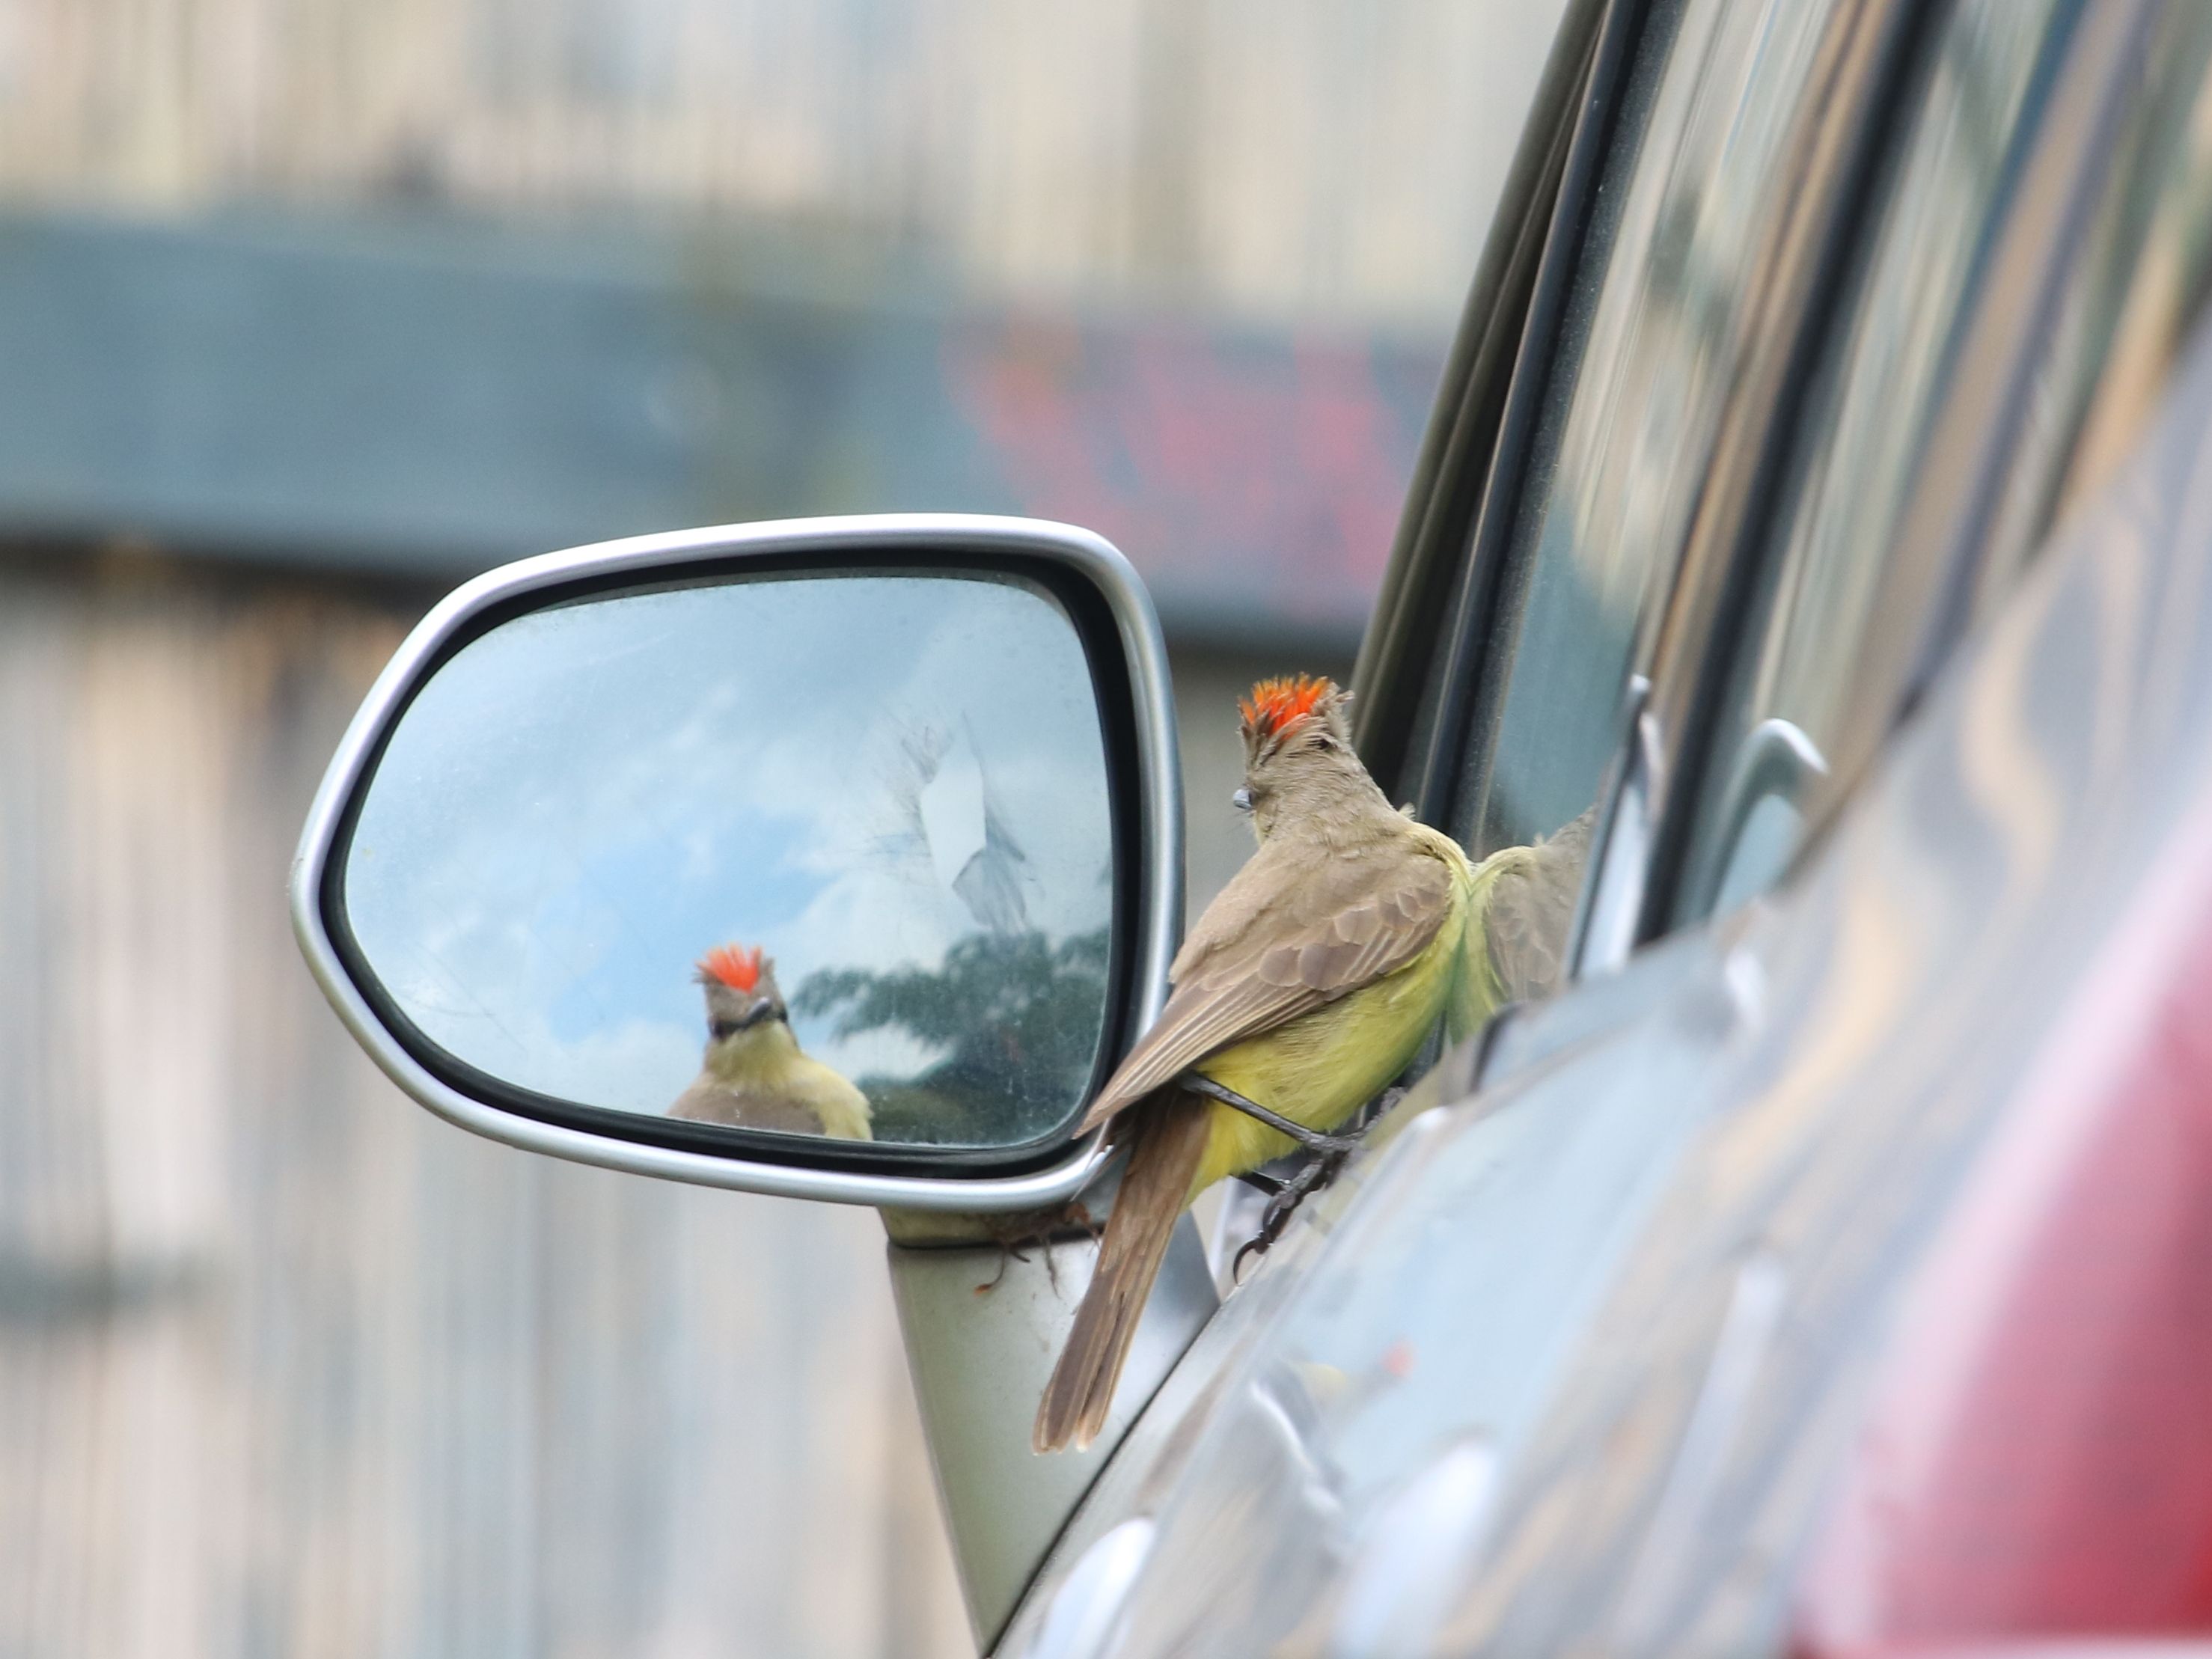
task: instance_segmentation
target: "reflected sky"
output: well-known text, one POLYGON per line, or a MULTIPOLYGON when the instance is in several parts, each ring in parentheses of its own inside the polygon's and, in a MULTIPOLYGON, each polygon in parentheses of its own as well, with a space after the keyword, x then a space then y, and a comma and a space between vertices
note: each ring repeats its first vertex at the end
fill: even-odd
MULTIPOLYGON (((733 940, 765 946, 789 1000, 821 969, 933 969, 963 938, 1040 934, 1053 941, 1098 933, 1111 917, 1112 854, 1105 758, 1082 644, 1064 611, 1043 591, 1012 580, 888 574, 769 578, 594 599, 520 617, 478 637, 441 668, 400 720, 369 787, 347 856, 346 907, 362 955, 416 1025, 447 1051, 512 1083, 582 1103, 659 1114, 698 1073, 705 1030, 693 965, 711 946, 733 940)), ((856 1080, 914 1078, 945 1053, 894 1027, 839 1036, 835 1020, 793 1009, 793 1029, 805 1049, 856 1080)), ((1024 1139, 1054 1127, 1073 1099, 1008 1099, 1003 1139, 1024 1139)))

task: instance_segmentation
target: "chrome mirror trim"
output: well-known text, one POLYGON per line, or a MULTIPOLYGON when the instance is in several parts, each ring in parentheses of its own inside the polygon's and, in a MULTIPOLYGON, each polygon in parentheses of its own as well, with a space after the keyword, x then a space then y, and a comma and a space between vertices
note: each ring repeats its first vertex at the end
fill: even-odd
POLYGON ((1012 554, 1054 562, 1085 578, 1107 599, 1123 648, 1136 707, 1139 860, 1147 877, 1134 939, 1136 1030, 1150 1024, 1162 1005, 1182 909, 1181 775, 1166 657, 1157 615, 1139 576, 1117 549, 1090 531, 1042 520, 963 514, 891 514, 785 520, 664 533, 601 543, 520 561, 478 576, 449 594, 415 628, 380 675, 349 726, 314 797, 292 866, 289 890, 294 930, 309 969, 343 1023, 388 1077, 416 1102, 459 1127, 526 1150, 659 1178, 781 1196, 908 1209, 972 1212, 1035 1209, 1062 1201, 1085 1187, 1105 1158, 1097 1133, 1075 1143, 1059 1164, 1021 1176, 963 1178, 894 1176, 793 1166, 644 1145, 521 1115, 471 1098, 432 1074, 386 1030, 343 967, 321 915, 321 888, 344 807, 385 733, 447 645, 487 608, 579 579, 627 574, 642 580, 707 561, 877 550, 1012 554))

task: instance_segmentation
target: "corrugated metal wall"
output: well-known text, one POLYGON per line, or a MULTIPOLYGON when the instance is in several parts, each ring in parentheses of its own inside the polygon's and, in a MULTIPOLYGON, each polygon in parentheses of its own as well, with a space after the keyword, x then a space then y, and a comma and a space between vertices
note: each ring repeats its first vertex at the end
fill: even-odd
MULTIPOLYGON (((530 1158, 446 1127, 385 1085, 339 1030, 300 966, 283 913, 283 877, 311 789, 359 696, 425 596, 368 588, 311 576, 76 549, 0 550, 0 1655, 921 1655, 968 1647, 915 1425, 871 1213, 693 1191, 530 1158)), ((976 292, 1020 306, 1173 299, 1234 314, 1442 332, 1456 305, 1555 6, 1486 0, 0 0, 0 196, 13 203, 189 215, 217 204, 312 202, 358 215, 441 202, 589 225, 606 208, 771 217, 786 229, 921 252, 976 292)), ((1252 669, 1330 665, 1183 654, 1176 664, 1193 768, 1194 898, 1202 900, 1239 860, 1229 693, 1252 669)))
POLYGON ((1170 291, 1250 314, 1297 312, 1361 322, 1400 319, 1426 329, 1455 308, 1559 5, 1550 0, 0 0, 0 189, 13 195, 180 209, 238 197, 434 200, 553 209, 647 204, 752 215, 935 250, 983 289, 1025 297, 1170 291))
POLYGON ((401 630, 404 607, 322 587, 112 558, 0 564, 0 1652, 10 1655, 931 1655, 968 1645, 906 1385, 872 1214, 670 1187, 522 1155, 452 1129, 398 1096, 342 1033, 297 963, 280 890, 297 823, 345 720, 401 630))

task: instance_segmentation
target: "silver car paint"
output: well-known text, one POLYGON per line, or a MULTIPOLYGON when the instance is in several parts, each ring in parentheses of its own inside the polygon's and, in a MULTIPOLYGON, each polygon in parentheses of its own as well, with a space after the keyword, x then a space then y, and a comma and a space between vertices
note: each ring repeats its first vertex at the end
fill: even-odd
POLYGON ((1096 1569, 1081 1623, 1096 1653, 1774 1651, 1785 1632, 1790 1580, 1855 1430, 1890 1310, 1978 1150, 2032 1075, 2043 1037, 2159 868, 2212 809, 2212 335, 2200 331, 2146 447, 2098 507, 2080 516, 1984 637, 1969 643, 1815 858, 1782 896, 1633 963, 1623 981, 1572 992, 1500 1045, 1484 1094, 1438 1109, 1411 1099, 1340 1187, 1204 1333, 1095 1490, 1011 1628, 1002 1654, 1052 1655, 1057 1600, 1102 1540, 1144 1519, 1142 1559, 1120 1562, 1121 1607, 1102 1610, 1096 1569), (1438 1548, 1396 1569, 1400 1613, 1363 1592, 1407 1504, 1437 1503, 1436 1468, 1457 1459, 1462 1506, 1438 1548), (1610 999, 1619 1024, 1579 1012, 1589 997, 1610 999))

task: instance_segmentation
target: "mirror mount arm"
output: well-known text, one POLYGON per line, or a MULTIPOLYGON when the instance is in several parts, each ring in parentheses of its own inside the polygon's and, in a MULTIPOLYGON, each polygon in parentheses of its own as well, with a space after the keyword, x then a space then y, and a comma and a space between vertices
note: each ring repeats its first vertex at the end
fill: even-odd
POLYGON ((1031 1243, 1007 1244, 1009 1216, 957 1217, 884 1210, 887 1262, 936 1485, 978 1651, 989 1651, 1079 1504, 1136 1419, 1220 1304, 1194 1221, 1182 1216, 1147 1304, 1105 1429, 1089 1449, 1038 1455, 1030 1444, 1037 1406, 1096 1261, 1097 1237, 1076 1224, 1031 1243))

